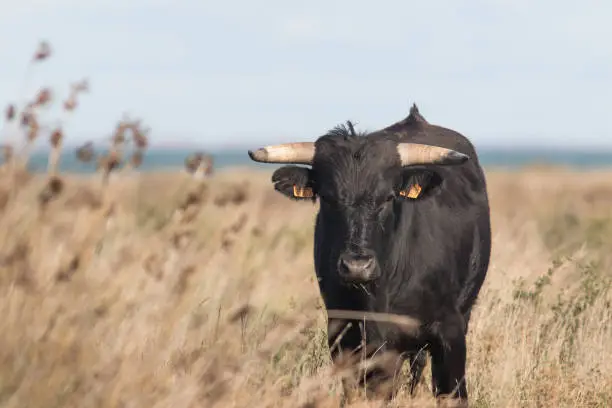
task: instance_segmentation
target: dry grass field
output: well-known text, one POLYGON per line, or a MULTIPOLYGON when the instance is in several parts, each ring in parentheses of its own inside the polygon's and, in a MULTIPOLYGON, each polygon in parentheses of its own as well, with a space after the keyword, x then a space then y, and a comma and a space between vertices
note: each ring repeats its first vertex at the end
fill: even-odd
MULTIPOLYGON (((5 114, 0 181, 0 407, 14 408, 317 407, 338 407, 341 400, 340 374, 331 369, 328 355, 325 318, 313 269, 313 228, 316 205, 292 202, 274 191, 269 180, 271 173, 235 168, 212 175, 205 169, 206 157, 190 159, 187 172, 140 174, 135 170, 143 160, 148 131, 137 121, 120 120, 107 155, 99 157, 87 144, 76 152, 81 161, 99 163, 95 176, 60 175, 57 170, 66 122, 78 105, 78 96, 90 89, 87 80, 72 84, 57 127, 50 128, 44 115, 55 94, 43 87, 26 107, 10 105, 5 114), (47 134, 52 148, 48 175, 32 175, 23 170, 32 147, 41 134, 47 134), (127 163, 127 146, 133 150, 127 163)), ((468 337, 468 388, 472 407, 612 407, 612 294, 609 289, 612 278, 612 173, 574 173, 558 169, 534 168, 515 173, 487 172, 492 211, 493 251, 489 273, 472 317, 468 337)), ((390 406, 433 407, 427 368, 425 379, 412 399, 403 388, 390 406)), ((356 393, 346 407, 378 407, 383 403, 356 393)), ((49 45, 42 42, 32 58, 30 69, 50 56, 49 45)))
MULTIPOLYGON (((37 198, 46 181, 43 176, 22 177, 11 195, 4 188, 0 224, 0 406, 17 408, 122 407, 337 407, 340 400, 339 380, 330 370, 325 333, 325 319, 312 266, 312 238, 316 205, 292 202, 272 190, 270 174, 234 169, 217 173, 200 185, 188 174, 119 172, 111 177, 104 202, 98 202, 99 178, 66 176, 61 195, 41 208, 37 198)), ((612 174, 533 169, 514 173, 487 172, 492 210, 494 246, 490 271, 472 319, 468 340, 468 389, 472 407, 612 407, 612 295, 609 290, 612 274, 612 174)), ((391 406, 436 406, 429 392, 429 368, 414 400, 403 389, 391 406)), ((352 407, 381 407, 380 401, 357 398, 346 405, 352 407)))

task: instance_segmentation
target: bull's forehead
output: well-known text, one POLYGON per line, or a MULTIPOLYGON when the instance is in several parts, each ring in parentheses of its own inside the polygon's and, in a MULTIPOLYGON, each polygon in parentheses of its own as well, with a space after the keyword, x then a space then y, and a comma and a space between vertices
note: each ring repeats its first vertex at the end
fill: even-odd
POLYGON ((395 143, 389 140, 360 137, 361 138, 320 140, 317 146, 317 152, 313 165, 313 169, 316 173, 320 194, 330 196, 354 203, 360 201, 387 194, 393 184, 394 178, 399 172, 400 166, 395 143))

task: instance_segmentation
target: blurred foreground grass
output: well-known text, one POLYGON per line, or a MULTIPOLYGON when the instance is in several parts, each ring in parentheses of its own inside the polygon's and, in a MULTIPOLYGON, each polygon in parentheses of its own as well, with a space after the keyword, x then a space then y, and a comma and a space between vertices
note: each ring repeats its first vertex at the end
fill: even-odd
MULTIPOLYGON (((5 203, 0 216, 0 407, 256 407, 339 406, 339 381, 330 375, 325 332, 325 319, 312 266, 312 236, 316 206, 289 201, 274 191, 268 174, 236 169, 218 173, 191 201, 196 211, 179 224, 175 214, 192 181, 183 174, 119 174, 110 184, 118 204, 107 219, 96 216, 90 178, 67 177, 63 194, 41 212, 35 198, 45 179, 24 180, 17 195, 5 203)), ((610 288, 612 255, 612 191, 611 174, 537 170, 513 173, 487 172, 492 210, 494 243, 491 268, 470 325, 468 353, 468 385, 472 407, 612 407, 612 313, 610 288)), ((429 369, 415 399, 410 401, 404 389, 392 406, 436 406, 429 393, 429 369)), ((380 406, 378 402, 355 401, 350 407, 380 406)))

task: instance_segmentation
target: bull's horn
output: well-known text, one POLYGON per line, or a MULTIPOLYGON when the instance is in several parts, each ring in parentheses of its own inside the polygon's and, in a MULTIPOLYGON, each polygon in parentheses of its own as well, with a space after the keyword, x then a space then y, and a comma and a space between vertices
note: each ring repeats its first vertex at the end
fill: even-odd
POLYGON ((469 159, 469 156, 453 150, 437 146, 413 143, 399 143, 397 149, 401 162, 403 166, 419 164, 429 164, 450 165, 463 163, 469 159))
POLYGON ((250 158, 254 161, 266 163, 279 163, 312 164, 315 152, 315 146, 313 142, 300 142, 296 143, 291 143, 268 146, 253 151, 249 150, 248 153, 250 158))

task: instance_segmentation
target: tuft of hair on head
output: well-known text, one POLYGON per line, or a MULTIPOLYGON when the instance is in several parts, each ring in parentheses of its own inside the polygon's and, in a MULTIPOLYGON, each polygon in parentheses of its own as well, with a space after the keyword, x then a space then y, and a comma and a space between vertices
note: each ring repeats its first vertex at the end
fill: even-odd
POLYGON ((367 132, 359 132, 355 130, 355 124, 352 120, 348 120, 344 123, 336 126, 327 132, 327 136, 333 136, 342 137, 346 139, 361 137, 367 134, 367 132))

